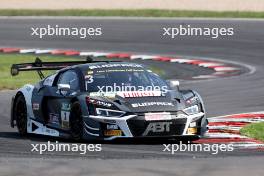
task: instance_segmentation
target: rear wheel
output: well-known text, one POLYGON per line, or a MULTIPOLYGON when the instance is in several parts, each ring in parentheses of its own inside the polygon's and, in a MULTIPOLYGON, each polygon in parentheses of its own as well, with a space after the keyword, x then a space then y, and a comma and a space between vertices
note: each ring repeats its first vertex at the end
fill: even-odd
POLYGON ((81 140, 83 135, 83 124, 81 108, 80 104, 77 102, 73 103, 72 106, 70 116, 70 121, 71 135, 74 140, 81 140))
POLYGON ((25 99, 23 95, 19 95, 16 100, 15 104, 14 113, 14 117, 15 115, 14 119, 16 119, 16 122, 17 128, 21 136, 25 136, 27 133, 27 110, 26 103, 25 99))

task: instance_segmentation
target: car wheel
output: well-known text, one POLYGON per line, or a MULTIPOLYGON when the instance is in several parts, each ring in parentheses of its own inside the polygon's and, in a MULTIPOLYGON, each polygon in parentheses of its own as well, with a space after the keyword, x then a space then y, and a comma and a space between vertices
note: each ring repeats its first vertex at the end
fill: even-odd
POLYGON ((23 95, 19 95, 15 103, 14 114, 14 119, 16 119, 16 124, 19 132, 21 136, 25 136, 27 133, 27 110, 26 103, 25 99, 23 95))
POLYGON ((82 116, 81 107, 79 103, 77 102, 73 103, 72 106, 70 116, 70 123, 71 135, 74 140, 81 140, 83 135, 83 125, 82 116))

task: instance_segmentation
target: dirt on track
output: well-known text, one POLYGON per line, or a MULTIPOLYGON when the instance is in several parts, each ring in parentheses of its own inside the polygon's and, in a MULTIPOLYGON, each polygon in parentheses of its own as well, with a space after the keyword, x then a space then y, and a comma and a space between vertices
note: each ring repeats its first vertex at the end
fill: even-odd
POLYGON ((264 11, 264 0, 106 0, 108 1, 102 0, 71 0, 56 0, 58 1, 50 0, 0 0, 0 9, 62 9, 158 9, 181 10, 199 10, 222 11, 264 11))

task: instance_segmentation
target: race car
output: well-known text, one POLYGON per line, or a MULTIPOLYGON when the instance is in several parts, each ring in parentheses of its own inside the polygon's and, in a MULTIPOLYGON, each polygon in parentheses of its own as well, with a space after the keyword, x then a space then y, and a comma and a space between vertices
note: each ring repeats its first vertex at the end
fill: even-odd
POLYGON ((111 140, 121 138, 145 138, 176 139, 182 137, 192 139, 196 139, 202 137, 207 130, 207 120, 203 101, 200 95, 196 91, 190 90, 181 90, 177 81, 171 82, 166 81, 143 65, 137 63, 108 61, 95 61, 91 58, 83 61, 61 62, 43 62, 37 57, 35 62, 31 63, 14 64, 11 68, 11 73, 13 76, 17 75, 22 71, 36 71, 42 80, 34 85, 28 84, 19 89, 12 99, 11 118, 11 128, 17 126, 19 133, 23 136, 31 133, 35 134, 66 138, 70 138, 76 140, 111 140), (54 74, 45 77, 42 70, 57 70, 54 74))

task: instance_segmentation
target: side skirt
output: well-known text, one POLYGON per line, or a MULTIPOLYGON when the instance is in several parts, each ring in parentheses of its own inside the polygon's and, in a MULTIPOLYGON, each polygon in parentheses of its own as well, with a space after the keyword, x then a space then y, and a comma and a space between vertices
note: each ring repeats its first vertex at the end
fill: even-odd
POLYGON ((33 134, 37 134, 51 136, 58 137, 60 136, 60 132, 56 130, 49 128, 42 124, 38 122, 31 119, 28 119, 27 126, 27 132, 33 134))

